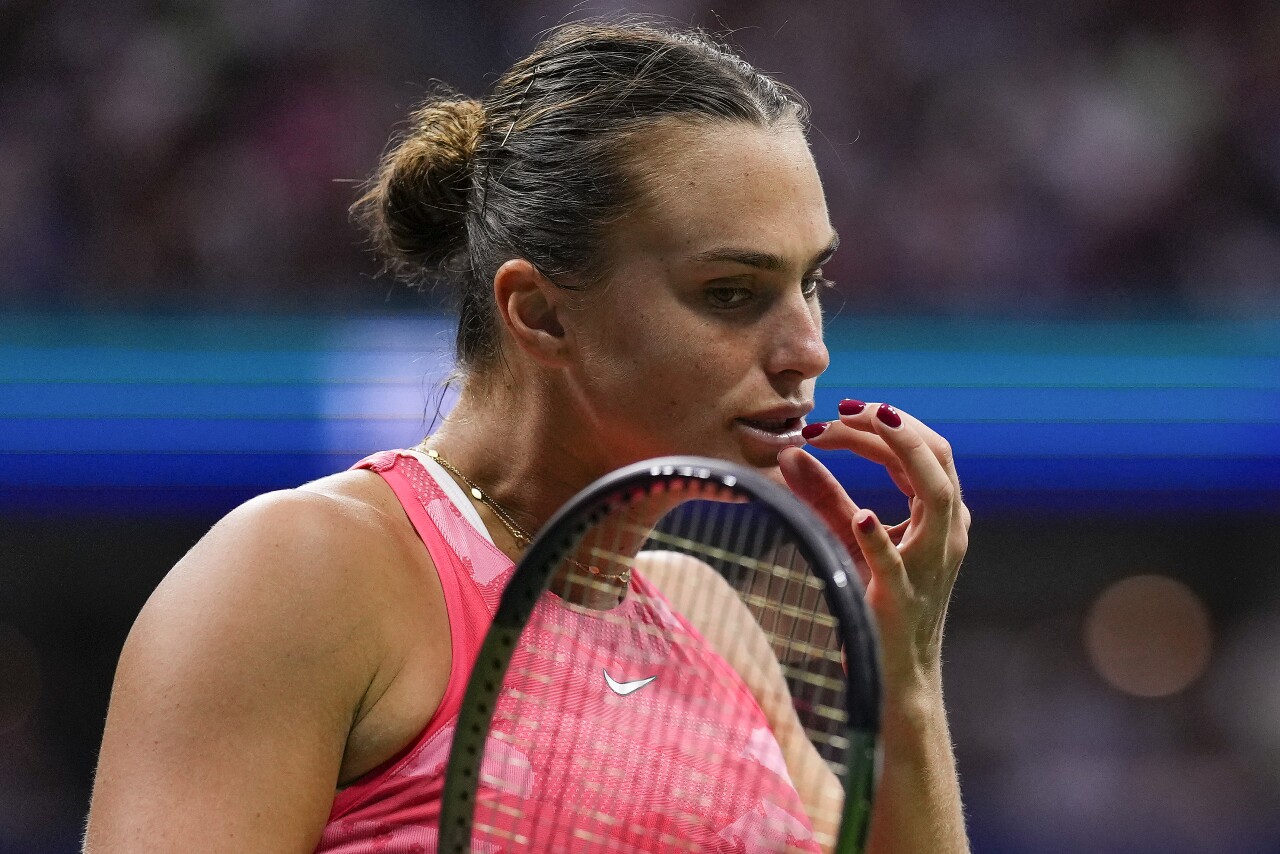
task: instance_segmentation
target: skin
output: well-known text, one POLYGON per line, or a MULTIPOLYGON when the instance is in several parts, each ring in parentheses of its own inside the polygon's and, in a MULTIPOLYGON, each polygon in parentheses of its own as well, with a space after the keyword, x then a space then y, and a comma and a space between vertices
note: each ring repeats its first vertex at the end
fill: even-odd
POLYGON ((823 760, 804 730, 793 704, 791 692, 766 635, 736 591, 716 570, 694 558, 674 552, 643 552, 636 565, 735 671, 756 699, 780 747, 789 774, 810 819, 815 839, 828 850, 835 842, 844 797, 839 781, 823 760))
MULTIPOLYGON (((872 825, 871 852, 966 852, 958 786, 941 693, 940 645, 947 600, 967 542, 968 522, 947 443, 906 413, 897 429, 875 418, 876 405, 833 423, 813 444, 856 453, 885 465, 909 498, 910 519, 888 529, 856 505, 820 463, 799 449, 765 448, 735 420, 781 404, 811 405, 815 380, 828 364, 814 282, 834 242, 820 181, 799 128, 667 123, 646 137, 646 149, 663 152, 661 164, 637 161, 645 202, 610 232, 608 281, 583 293, 558 288, 522 258, 506 262, 493 277, 505 357, 491 370, 473 373, 432 445, 533 531, 587 482, 627 462, 663 454, 698 453, 753 465, 814 506, 843 539, 863 571, 881 633, 885 680, 884 770, 872 825)), ((359 470, 253 500, 226 517, 173 569, 146 604, 122 652, 105 730, 86 836, 86 851, 313 851, 327 818, 334 791, 393 756, 421 732, 444 695, 451 655, 441 590, 432 564, 394 496, 378 476, 359 470)), ((475 505, 498 546, 517 559, 521 548, 486 505, 475 505)))

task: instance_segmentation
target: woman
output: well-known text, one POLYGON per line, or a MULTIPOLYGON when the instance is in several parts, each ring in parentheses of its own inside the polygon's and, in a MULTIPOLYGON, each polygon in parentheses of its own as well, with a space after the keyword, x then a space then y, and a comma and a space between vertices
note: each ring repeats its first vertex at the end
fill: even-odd
POLYGON ((457 353, 463 384, 457 406, 420 451, 379 454, 349 472, 251 501, 220 522, 173 570, 146 604, 123 650, 107 721, 86 837, 87 851, 430 851, 445 733, 479 632, 508 570, 541 524, 580 487, 625 463, 663 454, 700 454, 745 463, 784 483, 821 513, 869 574, 868 596, 882 633, 885 687, 884 770, 872 826, 871 851, 941 853, 967 850, 941 690, 940 631, 969 523, 947 443, 915 419, 886 405, 844 401, 836 421, 806 424, 816 378, 828 365, 818 301, 822 266, 838 245, 806 139, 799 97, 699 35, 635 25, 576 24, 559 28, 501 78, 484 104, 446 96, 429 101, 386 157, 357 210, 396 273, 415 278, 452 278, 461 289, 457 353), (848 450, 883 464, 910 499, 911 519, 890 529, 854 503, 821 464, 798 448, 805 439, 820 448, 848 450))

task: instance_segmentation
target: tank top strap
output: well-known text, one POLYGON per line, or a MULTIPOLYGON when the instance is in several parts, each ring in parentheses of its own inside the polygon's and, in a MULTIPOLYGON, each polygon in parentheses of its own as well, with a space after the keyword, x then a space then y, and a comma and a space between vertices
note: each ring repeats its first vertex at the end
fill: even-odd
MULTIPOLYGON (((380 475, 393 490, 437 567, 448 596, 451 586, 465 599, 482 601, 487 617, 479 628, 481 638, 495 611, 502 592, 514 569, 514 563, 486 535, 482 533, 414 453, 407 451, 386 451, 370 456, 356 464, 352 469, 368 469, 380 475)), ((453 608, 450 617, 452 629, 453 608)))
POLYGON ((399 753, 337 794, 330 820, 347 813, 376 793, 388 776, 394 777, 399 766, 411 759, 455 720, 470 672, 505 585, 514 570, 514 563, 480 532, 416 456, 406 451, 385 451, 371 455, 351 467, 378 473, 393 491, 433 561, 442 588, 448 617, 451 660, 448 685, 439 705, 423 732, 399 753))

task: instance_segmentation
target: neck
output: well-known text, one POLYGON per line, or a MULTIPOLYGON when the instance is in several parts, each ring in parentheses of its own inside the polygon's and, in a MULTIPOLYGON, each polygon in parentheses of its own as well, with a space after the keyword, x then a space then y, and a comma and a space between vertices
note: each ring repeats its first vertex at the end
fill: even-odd
MULTIPOLYGON (((504 372, 499 378, 469 379, 453 409, 426 443, 471 481, 531 536, 536 536, 552 515, 588 484, 622 463, 611 458, 586 412, 575 406, 572 396, 559 393, 553 384, 514 379, 504 372)), ((608 608, 618 604, 627 586, 635 556, 647 538, 648 530, 684 496, 656 494, 613 515, 591 541, 584 541, 565 563, 551 587, 561 598, 592 608, 608 608), (607 543, 607 549, 592 548, 607 543), (593 566, 600 574, 588 573, 593 566)), ((488 504, 472 499, 493 539, 514 561, 520 558, 527 543, 518 541, 488 504)))
MULTIPOLYGON (((428 443, 509 513, 521 528, 534 535, 572 495, 609 469, 608 463, 592 454, 599 444, 574 427, 586 419, 572 417, 571 403, 537 381, 517 380, 499 367, 490 376, 469 378, 462 390, 458 402, 428 443)), ((485 507, 481 512, 491 532, 502 523, 485 507)))

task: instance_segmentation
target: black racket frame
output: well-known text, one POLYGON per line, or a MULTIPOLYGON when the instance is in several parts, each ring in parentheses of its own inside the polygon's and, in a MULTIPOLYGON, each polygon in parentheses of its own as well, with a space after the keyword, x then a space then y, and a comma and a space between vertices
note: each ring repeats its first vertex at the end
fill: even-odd
POLYGON ((878 639, 873 619, 863 597, 863 586, 848 551, 825 524, 794 495, 756 471, 727 461, 691 456, 671 456, 642 461, 619 469, 588 485, 555 514, 531 544, 505 588, 467 684, 447 764, 439 825, 438 854, 470 854, 477 788, 483 753, 502 683, 521 634, 541 596, 547 591, 553 572, 591 526, 599 522, 635 487, 675 481, 702 481, 738 491, 770 507, 781 518, 803 556, 824 585, 824 594, 847 657, 846 708, 848 719, 845 803, 835 853, 860 854, 864 849, 879 766, 879 736, 882 708, 878 639))

